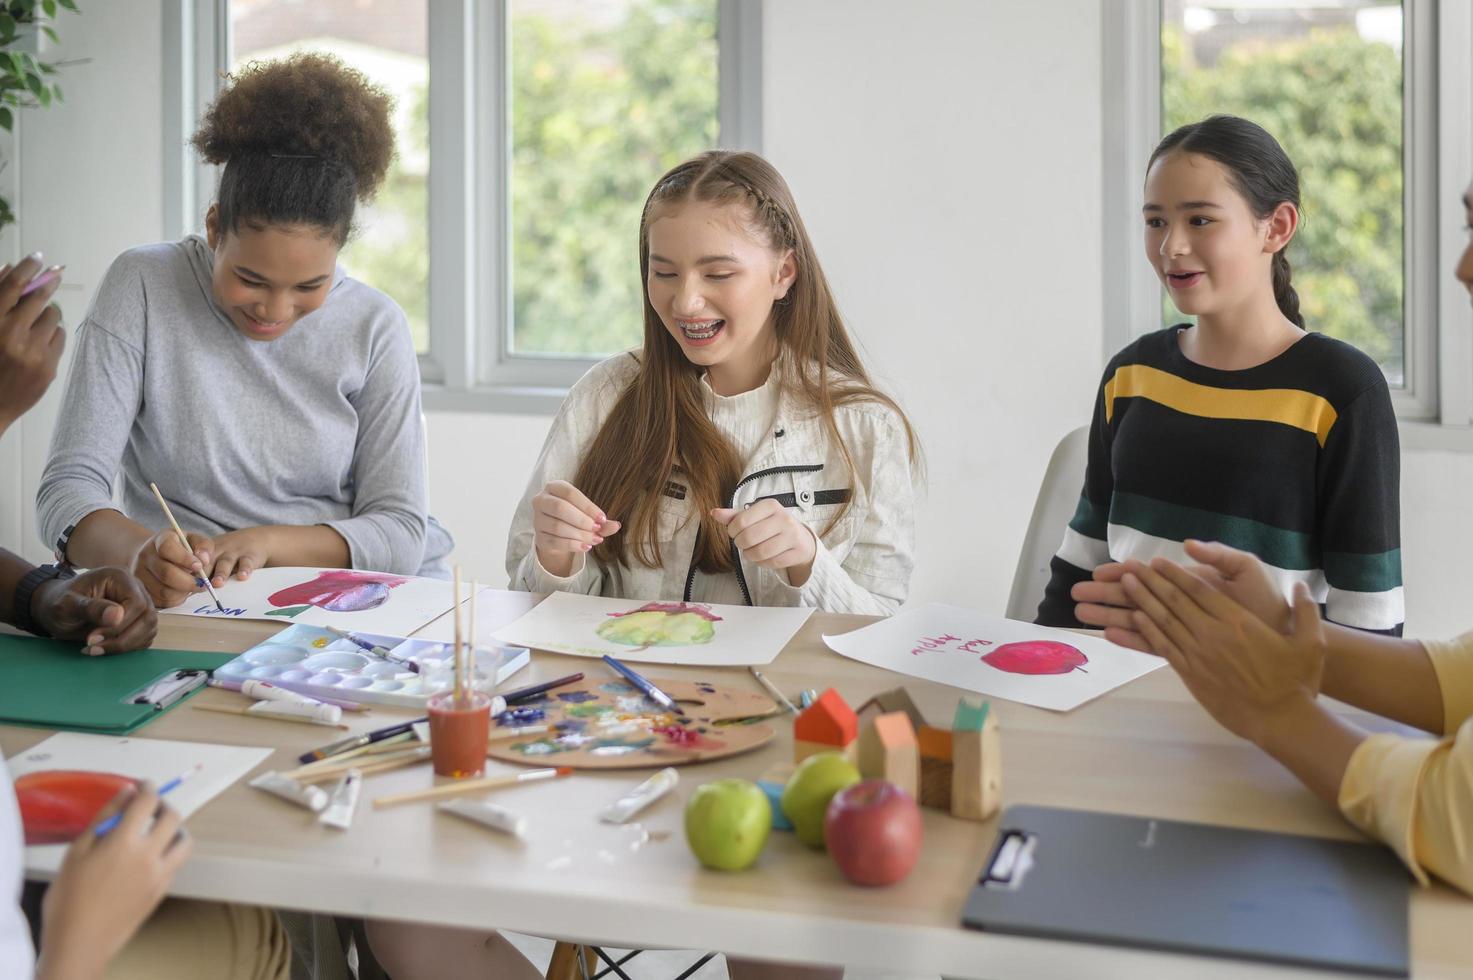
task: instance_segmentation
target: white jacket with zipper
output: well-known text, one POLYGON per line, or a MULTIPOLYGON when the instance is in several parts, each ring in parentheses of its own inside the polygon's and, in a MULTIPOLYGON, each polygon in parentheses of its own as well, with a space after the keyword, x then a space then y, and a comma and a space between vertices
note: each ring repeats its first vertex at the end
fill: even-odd
POLYGON ((791 587, 786 574, 741 560, 737 571, 713 577, 695 569, 692 561, 700 523, 677 470, 661 501, 658 536, 662 567, 649 569, 628 554, 628 566, 604 566, 590 556, 579 556, 569 577, 551 575, 538 561, 534 545, 532 498, 554 479, 573 483, 580 461, 617 400, 639 370, 635 353, 626 351, 598 363, 574 386, 557 415, 511 526, 506 562, 513 589, 538 592, 564 591, 640 600, 720 601, 713 591, 759 606, 809 606, 831 612, 892 615, 906 598, 913 566, 915 475, 909 457, 905 427, 892 408, 876 402, 852 403, 836 410, 835 421, 855 463, 854 479, 820 419, 791 387, 777 383, 776 415, 748 459, 728 506, 740 508, 772 496, 815 533, 818 545, 810 576, 801 587, 791 587), (849 509, 831 529, 827 524, 846 499, 849 509), (735 577, 739 592, 714 580, 735 577))

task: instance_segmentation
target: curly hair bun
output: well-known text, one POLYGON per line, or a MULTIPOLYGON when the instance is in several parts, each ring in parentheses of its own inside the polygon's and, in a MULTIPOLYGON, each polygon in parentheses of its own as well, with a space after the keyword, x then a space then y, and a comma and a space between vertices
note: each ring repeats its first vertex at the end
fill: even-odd
POLYGON ((316 53, 298 53, 281 60, 249 63, 229 77, 228 84, 209 108, 191 142, 209 164, 222 164, 248 154, 314 156, 343 166, 353 172, 359 199, 370 199, 380 186, 396 151, 390 114, 394 99, 360 72, 332 56, 316 53))

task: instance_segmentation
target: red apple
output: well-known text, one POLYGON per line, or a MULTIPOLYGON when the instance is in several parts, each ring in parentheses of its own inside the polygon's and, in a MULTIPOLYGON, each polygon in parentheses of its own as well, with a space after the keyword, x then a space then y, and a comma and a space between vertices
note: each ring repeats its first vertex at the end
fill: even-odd
POLYGON ((980 657, 982 661, 997 669, 1012 673, 1032 675, 1065 674, 1077 669, 1081 671, 1088 658, 1075 647, 1061 642, 1044 640, 1007 643, 980 657))
POLYGON ((829 852, 845 876, 855 884, 875 886, 890 885, 903 879, 913 868, 919 856, 922 842, 922 818, 916 802, 908 793, 889 782, 875 779, 863 781, 846 787, 834 795, 826 811, 824 835, 829 852))

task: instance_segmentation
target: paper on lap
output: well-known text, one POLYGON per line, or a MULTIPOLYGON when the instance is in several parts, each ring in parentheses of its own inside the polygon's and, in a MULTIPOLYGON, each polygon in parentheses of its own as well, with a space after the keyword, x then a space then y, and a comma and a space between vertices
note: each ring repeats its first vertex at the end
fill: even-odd
MULTIPOLYGON (((7 763, 13 780, 31 772, 54 770, 77 770, 110 773, 148 781, 158 787, 195 765, 203 767, 166 796, 167 803, 187 818, 270 756, 273 749, 128 737, 117 737, 61 732, 10 758, 7 763)), ((26 849, 26 867, 32 871, 54 871, 58 869, 67 844, 36 845, 26 849)))
POLYGON ((824 636, 825 644, 845 657, 914 677, 935 681, 994 697, 1065 712, 1164 665, 1162 659, 1130 650, 1098 638, 985 615, 962 607, 934 603, 907 609, 886 620, 843 635, 824 636))

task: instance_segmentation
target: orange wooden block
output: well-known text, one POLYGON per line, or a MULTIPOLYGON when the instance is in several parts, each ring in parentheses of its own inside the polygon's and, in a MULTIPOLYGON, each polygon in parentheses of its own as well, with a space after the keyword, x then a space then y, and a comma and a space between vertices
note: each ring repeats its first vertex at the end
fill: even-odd
POLYGON ((901 711, 878 716, 861 734, 859 741, 859 769, 866 779, 885 779, 914 797, 918 794, 920 760, 917 740, 909 716, 901 711))
POLYGON ((951 761, 953 750, 953 734, 951 730, 925 725, 916 733, 921 757, 947 761, 951 761))
POLYGON ((837 751, 852 755, 858 731, 857 716, 835 689, 829 688, 807 709, 798 716, 794 723, 795 762, 820 751, 837 751))

